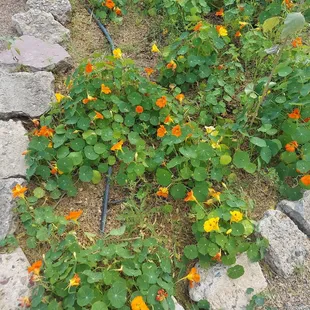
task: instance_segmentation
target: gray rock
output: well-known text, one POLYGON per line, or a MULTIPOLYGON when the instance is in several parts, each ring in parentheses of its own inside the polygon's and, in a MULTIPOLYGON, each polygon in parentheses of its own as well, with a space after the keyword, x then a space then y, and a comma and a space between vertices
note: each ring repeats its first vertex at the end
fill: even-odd
MULTIPOLYGON (((54 78, 52 73, 48 72, 43 72, 29 73, 25 72, 15 73, 8 73, 0 72, 0 119, 8 119, 12 117, 22 116, 37 117, 49 110, 50 102, 55 101, 54 92, 54 78)), ((23 135, 20 132, 19 135, 23 135)))
POLYGON ((27 285, 29 284, 27 269, 29 263, 21 248, 17 248, 15 251, 9 254, 0 254, 0 310, 12 310, 21 309, 18 306, 19 301, 18 300, 22 297, 30 295, 30 290, 27 285))
POLYGON ((18 178, 26 176, 26 165, 24 157, 21 153, 26 150, 28 146, 28 139, 26 135, 27 132, 20 121, 16 122, 9 120, 8 122, 0 120, 0 179, 9 178, 18 178))
POLYGON ((305 191, 302 199, 295 201, 281 200, 283 201, 279 202, 277 206, 277 210, 279 210, 286 214, 298 227, 301 231, 305 233, 309 238, 310 236, 310 191, 305 191))
POLYGON ((193 301, 208 300, 213 310, 240 310, 245 309, 254 294, 257 294, 266 288, 267 284, 259 264, 257 263, 251 263, 248 259, 246 254, 242 254, 237 259, 236 263, 241 265, 244 267, 245 271, 244 275, 237 279, 230 279, 227 275, 227 271, 228 267, 221 264, 217 264, 208 269, 201 268, 198 264, 196 267, 200 276, 200 283, 196 283, 193 288, 189 288, 189 293, 190 297, 193 301), (246 294, 247 288, 252 288, 255 290, 250 294, 246 294))
POLYGON ((280 211, 276 210, 268 210, 258 224, 258 231, 260 235, 269 240, 269 246, 265 258, 266 263, 273 269, 275 273, 286 278, 292 274, 295 269, 303 265, 310 253, 310 242, 304 233, 302 233, 289 217, 280 211))
POLYGON ((28 35, 33 36, 47 42, 52 43, 65 44, 70 38, 70 31, 54 19, 53 14, 44 12, 36 9, 31 9, 25 13, 21 13, 15 14, 12 18, 12 22, 17 31, 21 35, 28 35))
POLYGON ((289 304, 286 305, 285 310, 310 310, 310 305, 300 305, 302 306, 293 305, 289 303, 289 304))
MULTIPOLYGON (((17 184, 21 184, 26 181, 23 179, 13 179, 8 179, 0 180, 0 202, 1 200, 0 209, 0 240, 3 240, 7 234, 10 234, 14 232, 15 228, 13 224, 14 216, 12 209, 16 206, 12 194, 12 188, 17 184)), ((1 285, 1 280, 0 283, 1 285)))
POLYGON ((5 70, 13 70, 17 71, 21 69, 26 69, 32 71, 45 71, 57 69, 59 71, 64 71, 72 67, 71 58, 70 56, 64 48, 58 44, 53 44, 45 42, 32 36, 24 35, 17 39, 16 39, 12 45, 10 50, 5 50, 0 53, 0 67, 5 70))
POLYGON ((30 8, 34 9, 38 9, 45 12, 51 13, 55 18, 57 20, 61 23, 64 24, 68 22, 70 20, 72 8, 69 0, 28 0, 27 3, 27 7, 30 8))
POLYGON ((184 310, 184 309, 178 302, 175 298, 175 297, 172 296, 172 298, 174 302, 175 306, 175 310, 184 310))

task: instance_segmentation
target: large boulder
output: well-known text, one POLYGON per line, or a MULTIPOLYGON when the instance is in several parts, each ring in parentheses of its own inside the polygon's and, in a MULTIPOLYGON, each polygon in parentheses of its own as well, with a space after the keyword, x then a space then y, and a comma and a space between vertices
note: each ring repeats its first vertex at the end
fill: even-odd
POLYGON ((7 71, 11 70, 17 71, 21 69, 26 69, 32 71, 45 71, 52 70, 65 71, 72 67, 71 57, 63 47, 58 44, 51 44, 33 36, 24 35, 13 42, 9 50, 2 51, 0 54, 0 68, 7 71))
POLYGON ((30 296, 30 290, 28 287, 29 280, 28 279, 27 267, 29 266, 29 262, 21 249, 17 248, 15 251, 9 254, 0 254, 0 310, 13 310, 20 309, 19 305, 19 299, 23 297, 30 296))
POLYGON ((56 20, 63 24, 67 23, 70 20, 72 8, 69 0, 28 0, 27 3, 28 8, 33 9, 38 9, 42 11, 50 13, 54 16, 56 20))
POLYGON ((237 259, 236 263, 241 265, 244 267, 245 271, 244 275, 237 279, 232 279, 228 277, 227 272, 228 267, 221 264, 217 264, 206 270, 198 265, 196 267, 200 276, 200 282, 195 284, 193 288, 189 288, 189 294, 191 299, 196 302, 203 300, 208 300, 212 310, 233 310, 231 309, 240 310, 245 309, 254 294, 257 294, 266 288, 267 284, 259 264, 250 262, 246 254, 242 254, 237 259), (251 288, 254 290, 249 294, 247 294, 247 288, 251 288))
POLYGON ((0 228, 0 240, 2 240, 9 234, 13 233, 15 229, 13 219, 14 221, 14 214, 12 210, 15 206, 15 203, 13 199, 12 192, 12 188, 17 184, 22 184, 24 181, 24 179, 12 178, 0 180, 0 222, 1 223, 0 228))
POLYGON ((26 176, 26 165, 24 157, 22 154, 28 147, 28 143, 27 132, 20 121, 16 122, 10 119, 8 122, 0 120, 0 179, 11 178, 18 178, 26 176))
POLYGON ((266 263, 279 275, 284 277, 288 277, 293 273, 295 269, 303 265, 308 258, 310 253, 310 242, 305 234, 301 232, 290 218, 280 211, 276 210, 268 210, 258 224, 257 228, 260 235, 269 240, 269 246, 265 258, 266 263))
POLYGON ((25 116, 33 118, 41 115, 50 109, 50 102, 55 101, 54 92, 54 77, 52 73, 48 72, 43 72, 29 73, 25 72, 15 73, 8 73, 0 72, 0 119, 7 119, 20 116, 25 116))
POLYGON ((52 43, 65 44, 70 38, 70 31, 54 19, 53 14, 44 12, 36 9, 31 9, 25 13, 21 13, 15 14, 12 18, 12 22, 17 31, 21 35, 28 35, 33 36, 47 42, 52 43))
POLYGON ((279 210, 286 214, 298 227, 301 231, 305 233, 309 238, 310 236, 310 191, 305 191, 303 196, 304 197, 297 201, 292 201, 284 200, 280 201, 277 206, 277 210, 279 210))

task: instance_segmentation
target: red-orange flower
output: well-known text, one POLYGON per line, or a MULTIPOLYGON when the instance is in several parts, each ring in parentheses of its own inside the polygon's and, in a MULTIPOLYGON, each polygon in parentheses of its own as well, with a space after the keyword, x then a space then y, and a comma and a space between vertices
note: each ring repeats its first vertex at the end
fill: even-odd
POLYGON ((168 188, 164 187, 160 187, 156 194, 157 196, 167 198, 169 193, 169 192, 168 188))
POLYGON ((93 70, 93 65, 89 62, 88 62, 85 68, 85 72, 88 74, 92 72, 93 70))
POLYGON ((180 125, 177 125, 173 127, 172 130, 172 135, 177 136, 175 137, 179 137, 183 134, 182 133, 180 125))
POLYGON ((115 10, 116 15, 121 16, 122 14, 122 12, 120 8, 118 7, 116 7, 115 10))
POLYGON ((20 197, 20 198, 24 198, 24 196, 25 192, 29 189, 26 187, 24 187, 19 184, 17 184, 12 190, 13 198, 20 197))
POLYGON ((79 286, 81 281, 80 276, 79 278, 78 274, 75 274, 72 279, 70 279, 69 283, 69 287, 75 286, 79 286))
POLYGON ((37 136, 51 137, 53 136, 55 131, 52 129, 46 126, 42 126, 40 130, 36 130, 34 131, 34 135, 37 136))
POLYGON ((242 35, 240 31, 238 31, 235 33, 235 37, 241 37, 242 35))
POLYGON ((302 46, 302 38, 300 37, 298 37, 292 41, 292 45, 294 48, 302 46))
POLYGON ((239 11, 242 12, 244 11, 244 6, 238 6, 239 11))
POLYGON ((200 31, 201 27, 203 26, 202 21, 200 21, 194 26, 193 30, 196 31, 200 31))
POLYGON ((112 151, 116 151, 121 150, 122 152, 122 146, 124 142, 125 141, 121 140, 120 141, 113 145, 111 148, 112 151))
POLYGON ((306 123, 310 121, 310 117, 308 117, 304 119, 303 122, 306 123))
POLYGON ((297 141, 293 141, 289 142, 289 143, 285 145, 285 148, 287 152, 295 152, 295 149, 298 148, 298 144, 297 141))
POLYGON ((156 100, 156 105, 160 108, 162 108, 166 106, 167 100, 166 96, 164 96, 160 97, 160 98, 156 100))
POLYGON ((189 286, 192 288, 194 285, 194 283, 199 283, 200 281, 200 275, 199 275, 197 270, 194 266, 193 269, 192 267, 189 273, 189 274, 184 278, 189 280, 189 286))
POLYGON ((306 175, 304 176, 300 179, 301 183, 302 183, 306 186, 309 186, 310 184, 310 175, 306 175))
POLYGON ((166 66, 167 69, 172 69, 174 71, 177 67, 177 65, 172 59, 166 66))
POLYGON ((160 126, 157 130, 157 136, 162 138, 163 137, 167 134, 167 132, 166 128, 162 125, 160 125, 160 126))
POLYGON ((95 114, 94 119, 104 119, 103 115, 100 113, 96 111, 95 110, 95 114))
POLYGON ((294 5, 292 1, 290 0, 284 0, 284 2, 288 10, 289 9, 290 10, 294 5))
POLYGON ((30 308, 31 306, 31 301, 29 297, 25 296, 23 298, 22 296, 19 300, 19 302, 20 302, 18 306, 24 308, 30 308))
POLYGON ((103 92, 105 94, 110 94, 111 93, 111 89, 107 86, 105 84, 101 84, 101 92, 103 92))
POLYGON ((197 200, 195 196, 194 195, 193 191, 192 190, 188 192, 186 197, 184 199, 185 202, 192 201, 198 202, 197 201, 197 200))
POLYGON ((165 119, 164 122, 166 124, 170 124, 168 123, 173 122, 173 120, 169 114, 165 119))
POLYGON ((288 114, 288 117, 292 119, 299 119, 301 117, 300 112, 301 111, 297 108, 295 108, 292 112, 288 114))
POLYGON ((224 8, 222 8, 218 11, 217 11, 215 15, 218 16, 219 16, 223 17, 224 15, 224 8))
POLYGON ((41 267, 42 267, 42 261, 40 260, 35 262, 29 267, 28 268, 28 273, 29 273, 33 272, 34 274, 39 275, 41 267))
POLYGON ((175 97, 181 104, 183 100, 184 100, 185 96, 185 95, 181 93, 179 94, 175 97))
POLYGON ((168 296, 168 293, 163 289, 159 289, 158 291, 155 299, 160 302, 164 301, 168 296))
POLYGON ((57 166, 56 165, 54 166, 53 167, 50 172, 50 173, 54 175, 59 174, 60 175, 64 173, 60 170, 59 170, 57 166))
POLYGON ((143 113, 144 110, 142 106, 138 105, 135 109, 136 113, 140 114, 143 113))
POLYGON ((145 73, 146 71, 147 76, 150 76, 154 71, 154 69, 147 67, 148 68, 144 68, 145 73))
POLYGON ((115 7, 115 3, 111 0, 106 0, 105 4, 104 4, 107 8, 112 9, 115 7))
POLYGON ((70 220, 77 221, 78 218, 82 215, 83 211, 82 210, 79 210, 75 211, 71 211, 70 210, 69 215, 65 216, 66 220, 70 220))
POLYGON ((213 261, 221 262, 221 251, 219 252, 214 256, 212 258, 213 261))
POLYGON ((96 101, 97 99, 98 98, 94 97, 88 95, 88 97, 82 100, 83 104, 86 104, 91 101, 96 101))
POLYGON ((32 123, 33 123, 35 127, 39 127, 40 125, 40 121, 37 119, 32 119, 32 123))

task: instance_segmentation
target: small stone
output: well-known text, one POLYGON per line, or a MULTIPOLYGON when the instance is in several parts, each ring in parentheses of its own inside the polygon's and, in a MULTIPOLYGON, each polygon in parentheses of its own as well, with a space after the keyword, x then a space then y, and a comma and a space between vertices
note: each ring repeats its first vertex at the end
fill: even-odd
POLYGON ((283 200, 279 202, 277 206, 277 210, 279 210, 286 214, 297 226, 297 227, 309 237, 310 237, 310 191, 305 191, 302 199, 301 199, 297 201, 293 201, 283 200))
POLYGON ((304 233, 302 233, 290 218, 280 211, 276 210, 268 210, 258 224, 258 231, 261 236, 269 240, 269 246, 265 258, 266 263, 273 269, 275 273, 286 278, 292 274, 296 268, 303 266, 310 253, 310 242, 304 233))
POLYGON ((28 277, 27 267, 30 265, 26 257, 21 248, 17 248, 15 251, 9 254, 0 254, 0 310, 10 310, 21 309, 18 306, 20 297, 30 296, 30 290, 28 287, 29 282, 28 277))
POLYGON ((37 117, 49 110, 51 101, 55 101, 54 92, 54 78, 52 73, 48 72, 43 72, 29 73, 25 72, 15 73, 8 73, 0 72, 0 119, 8 119, 12 117, 25 116, 33 118, 37 117))
POLYGON ((175 310, 184 310, 184 309, 178 302, 175 298, 176 297, 172 296, 172 300, 174 301, 175 306, 175 310))
POLYGON ((26 165, 24 157, 22 154, 28 147, 28 143, 27 132, 20 121, 16 122, 9 120, 8 122, 0 120, 0 179, 8 178, 13 177, 18 177, 18 178, 26 176, 26 165))
POLYGON ((245 271, 244 275, 237 279, 232 279, 228 277, 227 272, 228 267, 221 264, 217 264, 207 269, 202 268, 198 264, 196 267, 200 276, 200 283, 195 283, 194 287, 189 289, 189 294, 191 299, 196 302, 203 300, 207 300, 210 304, 212 310, 233 310, 231 309, 240 310, 245 309, 254 294, 257 294, 266 288, 267 284, 259 264, 250 262, 246 254, 242 254, 237 259, 236 263, 243 266, 245 271), (246 292, 248 288, 252 288, 254 291, 249 294, 246 292))
POLYGON ((23 35, 12 43, 10 50, 5 50, 0 53, 0 67, 5 70, 15 70, 26 69, 32 71, 45 71, 57 69, 59 71, 64 71, 72 67, 71 58, 70 56, 64 48, 58 44, 53 44, 45 42, 38 38, 27 35, 23 35))
POLYGON ((70 20, 72 8, 69 0, 28 0, 27 3, 28 8, 37 9, 38 9, 45 12, 51 13, 55 18, 58 21, 62 24, 66 23, 70 20))
POLYGON ((70 31, 54 19, 53 14, 44 12, 36 9, 30 9, 28 12, 15 14, 12 18, 12 22, 17 31, 21 35, 28 35, 33 36, 49 43, 55 44, 53 43, 63 44, 67 42, 70 38, 70 31))
POLYGON ((0 180, 0 202, 1 200, 0 209, 0 241, 4 239, 8 234, 12 234, 14 232, 15 228, 13 224, 14 215, 12 211, 15 206, 15 203, 12 194, 12 188, 17 184, 21 184, 26 181, 23 179, 8 179, 0 180))

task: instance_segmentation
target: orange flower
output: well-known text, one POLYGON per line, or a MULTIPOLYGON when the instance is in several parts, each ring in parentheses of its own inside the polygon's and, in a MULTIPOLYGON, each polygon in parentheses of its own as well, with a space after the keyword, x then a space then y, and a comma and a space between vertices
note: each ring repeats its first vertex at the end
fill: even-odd
POLYGON ((55 131, 52 129, 46 126, 42 126, 40 130, 35 130, 34 135, 37 136, 51 137, 53 136, 55 131))
POLYGON ((177 67, 177 65, 172 59, 166 66, 167 69, 172 69, 174 71, 177 67))
POLYGON ((188 192, 186 197, 184 199, 185 202, 192 201, 198 202, 197 201, 197 200, 195 196, 194 195, 193 191, 192 190, 188 192))
POLYGON ((287 152, 295 152, 295 149, 298 148, 298 144, 297 141, 293 141, 289 142, 288 144, 286 144, 285 148, 287 152))
POLYGON ((78 210, 76 211, 71 211, 70 210, 69 215, 65 216, 66 221, 67 220, 70 220, 77 221, 78 217, 79 219, 83 212, 82 210, 78 210))
POLYGON ((179 94, 175 97, 181 104, 183 100, 184 100, 185 96, 185 95, 181 93, 179 94))
POLYGON ((173 122, 173 120, 169 114, 165 119, 164 122, 166 124, 170 124, 168 123, 173 122))
POLYGON ((19 197, 24 199, 24 193, 29 189, 26 187, 24 187, 19 184, 17 184, 12 190, 13 198, 19 197))
POLYGON ((83 101, 83 104, 86 104, 91 101, 96 101, 97 99, 98 98, 94 97, 88 95, 88 98, 83 99, 82 103, 83 101))
POLYGON ((225 67, 225 66, 221 64, 222 65, 217 66, 218 71, 219 70, 223 70, 225 67))
POLYGON ((309 186, 310 184, 310 175, 306 175, 304 176, 300 179, 301 183, 302 183, 306 186, 309 186))
POLYGON ((180 125, 177 125, 173 127, 172 130, 172 135, 177 136, 175 137, 179 137, 183 134, 182 133, 180 125))
POLYGON ((28 150, 26 150, 22 152, 22 155, 26 155, 31 151, 28 150))
POLYGON ((105 94, 110 94, 111 93, 111 89, 107 86, 105 84, 101 84, 101 92, 103 92, 105 94))
POLYGON ((31 301, 29 297, 25 296, 23 298, 22 296, 19 300, 20 303, 18 305, 19 307, 26 308, 30 308, 31 306, 31 301))
POLYGON ((310 117, 308 117, 304 119, 303 122, 306 123, 310 121, 310 117))
POLYGON ((164 187, 160 187, 156 194, 157 196, 167 198, 169 193, 169 192, 168 188, 164 187))
POLYGON ((112 9, 115 7, 115 3, 111 0, 106 0, 105 4, 104 4, 107 8, 112 9))
POLYGON ((241 37, 242 35, 240 31, 237 31, 235 34, 236 39, 237 37, 241 37))
POLYGON ((168 293, 163 289, 159 289, 158 291, 155 299, 160 302, 164 301, 168 296, 168 293))
POLYGON ((116 15, 121 16, 122 14, 122 12, 120 8, 118 7, 116 7, 115 10, 116 15))
POLYGON ((72 279, 70 279, 69 283, 69 287, 75 286, 79 286, 81 281, 80 276, 79 278, 78 274, 75 274, 72 279))
POLYGON ((294 48, 302 46, 302 38, 300 37, 298 37, 292 41, 292 45, 294 48))
POLYGON ((140 114, 143 113, 144 110, 142 106, 138 105, 135 109, 136 113, 140 114))
POLYGON ((61 169, 60 171, 56 165, 51 169, 50 173, 54 175, 59 174, 60 175, 64 173, 61 171, 61 169))
POLYGON ((191 269, 189 273, 189 274, 184 278, 189 280, 189 286, 192 288, 194 285, 194 283, 199 283, 200 281, 200 275, 198 273, 196 268, 194 267, 192 268, 191 269))
POLYGON ((223 17, 224 15, 224 9, 222 8, 218 11, 217 11, 215 15, 218 16, 219 16, 223 17))
POLYGON ((145 68, 144 70, 149 77, 154 71, 154 69, 150 68, 146 67, 148 68, 145 68))
POLYGON ((202 21, 201 21, 197 23, 193 29, 195 31, 200 31, 201 27, 203 26, 202 21))
POLYGON ((134 310, 149 310, 149 309, 145 302, 144 301, 142 296, 136 296, 131 302, 131 309, 134 310))
POLYGON ((289 9, 290 10, 294 5, 292 1, 290 0, 284 0, 283 3, 285 3, 285 4, 288 10, 289 9))
POLYGON ((103 115, 100 113, 96 111, 95 110, 95 114, 94 118, 95 120, 98 119, 104 119, 103 115))
POLYGON ((295 108, 292 112, 288 114, 288 117, 292 119, 299 119, 301 117, 300 112, 301 111, 297 108, 295 108))
POLYGON ((156 105, 160 108, 162 108, 166 106, 167 101, 166 96, 164 96, 160 97, 160 98, 156 100, 156 105))
POLYGON ((85 72, 88 74, 92 72, 94 67, 93 66, 90 62, 88 62, 85 68, 85 72))
POLYGON ((29 273, 33 272, 34 274, 39 275, 41 267, 42 267, 42 261, 40 260, 35 262, 29 267, 28 268, 28 273, 29 273))
POLYGON ((239 11, 242 12, 244 11, 244 6, 238 6, 239 11))
POLYGON ((157 129, 157 136, 161 138, 165 136, 167 132, 165 127, 163 125, 159 125, 161 126, 157 129))
POLYGON ((124 142, 125 141, 121 140, 115 144, 111 147, 111 150, 114 151, 121 150, 122 152, 122 146, 124 142))
POLYGON ((212 260, 219 262, 221 262, 221 251, 219 252, 214 256, 213 255, 212 260))
POLYGON ((39 127, 40 125, 40 121, 37 119, 32 119, 32 123, 33 123, 35 127, 39 127))

